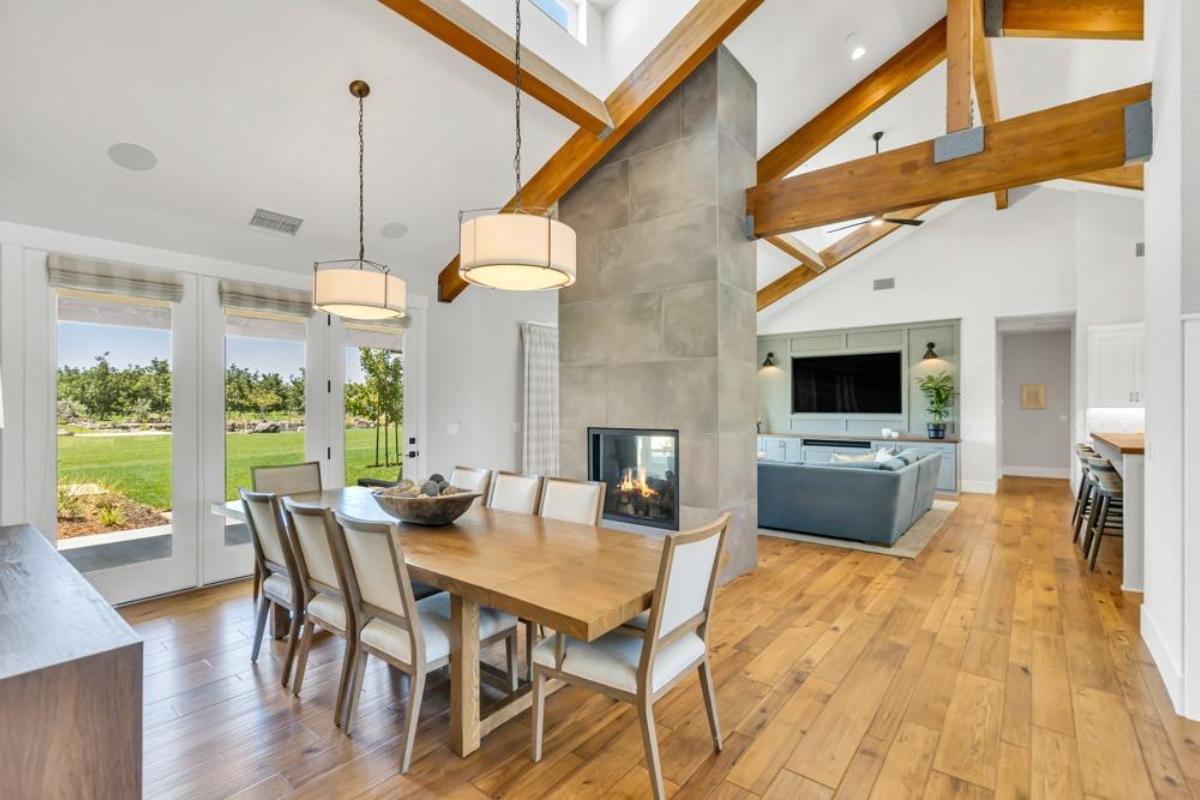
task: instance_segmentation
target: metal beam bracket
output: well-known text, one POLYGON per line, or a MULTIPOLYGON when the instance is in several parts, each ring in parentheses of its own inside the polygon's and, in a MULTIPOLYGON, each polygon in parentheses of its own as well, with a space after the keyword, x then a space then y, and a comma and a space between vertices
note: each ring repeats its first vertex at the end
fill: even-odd
POLYGON ((979 154, 984 151, 984 127, 974 127, 939 137, 934 140, 934 162, 939 164, 958 159, 979 154))
POLYGON ((983 0, 983 24, 985 35, 992 38, 1002 38, 1004 34, 1004 0, 983 0))
POLYGON ((755 232, 754 215, 750 214, 743 216, 741 220, 744 235, 748 240, 755 241, 759 239, 755 232))
POLYGON ((1125 146, 1125 156, 1126 164, 1146 162, 1150 159, 1153 151, 1153 124, 1152 101, 1148 100, 1129 105, 1124 108, 1125 146))

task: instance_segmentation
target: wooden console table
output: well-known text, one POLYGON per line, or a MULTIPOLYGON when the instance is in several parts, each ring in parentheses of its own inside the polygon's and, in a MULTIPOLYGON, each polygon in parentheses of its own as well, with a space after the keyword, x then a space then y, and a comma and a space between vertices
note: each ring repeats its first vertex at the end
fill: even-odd
POLYGON ((129 626, 38 530, 28 525, 0 526, 0 721, 0 797, 13 800, 32 798, 137 798, 141 796, 142 762, 142 642, 129 626))

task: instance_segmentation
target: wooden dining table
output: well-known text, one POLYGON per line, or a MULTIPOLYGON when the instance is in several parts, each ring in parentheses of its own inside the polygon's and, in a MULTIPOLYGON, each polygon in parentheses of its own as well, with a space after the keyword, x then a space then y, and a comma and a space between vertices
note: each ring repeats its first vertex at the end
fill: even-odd
MULTIPOLYGON (((406 561, 412 577, 450 593, 452 618, 450 746, 455 753, 465 757, 479 748, 482 737, 530 706, 532 697, 527 683, 481 716, 481 691, 479 621, 481 605, 498 609, 583 641, 593 641, 650 607, 656 583, 663 540, 616 530, 475 506, 450 526, 430 527, 401 523, 381 508, 368 488, 350 487, 290 496, 298 502, 318 503, 343 515, 364 521, 400 524, 406 561)), ((240 500, 215 506, 214 512, 231 519, 246 521, 240 500)))

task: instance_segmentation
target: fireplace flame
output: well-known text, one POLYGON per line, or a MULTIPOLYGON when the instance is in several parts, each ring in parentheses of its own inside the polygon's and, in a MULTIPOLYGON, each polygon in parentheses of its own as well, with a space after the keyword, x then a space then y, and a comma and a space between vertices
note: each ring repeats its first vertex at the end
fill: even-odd
POLYGON ((633 468, 627 468, 624 472, 622 478, 618 484, 617 489, 622 492, 636 492, 645 498, 649 498, 657 496, 658 492, 649 486, 646 480, 646 468, 638 468, 635 476, 633 468))

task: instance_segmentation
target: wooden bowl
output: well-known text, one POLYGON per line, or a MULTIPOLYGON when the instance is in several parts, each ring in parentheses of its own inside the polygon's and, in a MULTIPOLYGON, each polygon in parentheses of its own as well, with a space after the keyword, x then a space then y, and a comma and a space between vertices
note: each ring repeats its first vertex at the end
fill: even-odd
POLYGON ((477 492, 462 492, 450 495, 407 497, 387 494, 388 489, 380 489, 372 493, 376 501, 385 512, 407 523, 429 526, 443 526, 452 523, 469 509, 474 501, 483 495, 477 492))

